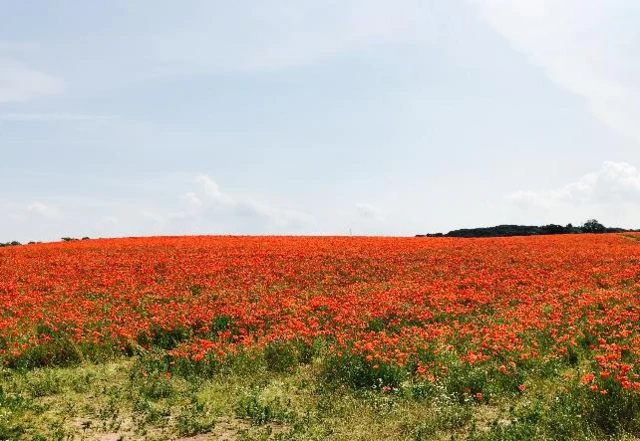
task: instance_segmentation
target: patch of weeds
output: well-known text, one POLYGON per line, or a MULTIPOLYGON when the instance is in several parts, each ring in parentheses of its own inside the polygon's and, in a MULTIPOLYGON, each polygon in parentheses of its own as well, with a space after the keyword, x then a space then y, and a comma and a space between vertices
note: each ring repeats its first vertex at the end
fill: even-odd
POLYGON ((525 441, 534 439, 538 440, 557 441, 582 440, 587 438, 579 426, 579 417, 577 420, 575 415, 571 415, 571 420, 565 420, 569 415, 563 413, 554 415, 545 401, 539 399, 532 403, 528 403, 523 407, 511 409, 508 420, 493 420, 486 430, 481 430, 476 427, 472 427, 469 437, 469 441, 525 441), (565 425, 570 422, 570 426, 565 425))
POLYGON ((26 428, 20 424, 15 422, 9 421, 5 421, 3 417, 0 421, 0 439, 7 440, 20 439, 22 435, 26 434, 26 428))
POLYGON ((7 365, 12 368, 28 370, 41 367, 56 366, 60 367, 76 365, 83 361, 84 358, 80 351, 75 344, 63 337, 57 337, 49 341, 38 345, 30 346, 18 355, 13 356, 8 358, 7 365))
POLYGON ((156 372, 149 373, 138 382, 138 390, 140 394, 147 398, 154 400, 158 400, 164 398, 169 398, 175 395, 176 390, 172 381, 163 374, 156 372))
POLYGON ((567 391, 556 398, 552 415, 563 413, 568 417, 572 415, 592 432, 607 437, 613 437, 626 433, 635 434, 640 433, 640 396, 634 390, 625 390, 616 379, 609 377, 597 379, 599 388, 593 392, 588 385, 575 382, 567 391))
MULTIPOLYGON (((273 439, 274 432, 271 426, 267 425, 256 430, 243 430, 239 432, 239 441, 267 441, 273 439)), ((283 434, 277 434, 280 435, 275 438, 281 440, 285 440, 283 434)))
POLYGON ((291 342, 275 341, 266 345, 264 349, 264 359, 267 367, 270 371, 281 372, 293 371, 295 367, 299 364, 298 353, 297 348, 291 342))
POLYGON ((71 381, 70 386, 73 391, 77 393, 85 393, 89 391, 96 380, 96 375, 92 372, 85 372, 81 374, 74 376, 71 381))
POLYGON ((180 436, 191 436, 211 431, 215 425, 215 420, 203 403, 194 395, 188 405, 182 407, 179 414, 176 417, 176 430, 180 436))
POLYGON ((407 427, 402 431, 412 439, 418 441, 423 441, 434 439, 435 435, 439 433, 449 433, 457 431, 468 425, 473 420, 473 406, 466 404, 460 404, 449 397, 443 396, 439 396, 432 404, 431 411, 426 419, 418 425, 413 427, 407 427))
POLYGON ((469 396, 474 396, 478 393, 486 394, 487 384, 488 379, 486 369, 482 367, 462 363, 459 362, 455 364, 450 364, 447 374, 444 380, 444 385, 447 393, 456 397, 459 403, 465 403, 469 398, 469 396))
POLYGON ((547 438, 543 438, 542 429, 538 426, 529 424, 521 423, 510 424, 506 425, 498 421, 492 422, 488 431, 480 431, 473 428, 468 438, 469 441, 519 441, 540 440, 549 439, 547 438))
POLYGON ((367 388, 380 389, 387 387, 390 388, 397 388, 407 377, 407 372, 395 364, 372 361, 367 361, 363 355, 343 355, 337 356, 326 357, 323 364, 322 371, 323 380, 334 383, 345 384, 355 389, 367 388))
POLYGON ((145 422, 149 424, 161 427, 165 427, 168 423, 172 413, 170 408, 167 406, 157 405, 153 405, 148 408, 145 417, 145 422))
POLYGON ((131 367, 129 373, 130 386, 140 394, 145 397, 153 400, 157 400, 174 396, 176 392, 175 387, 171 378, 169 363, 164 357, 157 356, 153 355, 141 357, 131 367))
POLYGON ((59 371, 47 368, 43 368, 28 373, 25 377, 26 382, 25 386, 30 395, 35 398, 49 396, 58 394, 63 391, 63 378, 59 375, 59 371))
POLYGON ((288 409, 289 405, 284 405, 279 398, 275 398, 268 400, 262 397, 259 389, 253 388, 249 393, 241 397, 236 407, 236 413, 238 417, 248 420, 255 425, 261 426, 273 421, 282 422, 292 419, 292 415, 288 409))

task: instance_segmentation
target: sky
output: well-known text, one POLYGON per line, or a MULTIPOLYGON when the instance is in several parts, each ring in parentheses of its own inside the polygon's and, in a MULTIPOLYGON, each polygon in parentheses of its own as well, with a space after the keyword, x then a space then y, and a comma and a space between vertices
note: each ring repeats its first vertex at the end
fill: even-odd
POLYGON ((635 0, 256 0, 221 1, 115 0, 100 2, 61 0, 23 2, 0 0, 0 241, 56 240, 62 237, 106 237, 193 234, 231 234, 408 235, 506 223, 578 225, 592 217, 609 226, 640 228, 640 3, 635 0))

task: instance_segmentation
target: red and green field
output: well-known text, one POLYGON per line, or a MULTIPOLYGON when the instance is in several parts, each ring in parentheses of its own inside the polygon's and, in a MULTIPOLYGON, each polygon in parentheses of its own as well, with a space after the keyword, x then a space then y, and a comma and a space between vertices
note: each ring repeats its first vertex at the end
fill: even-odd
POLYGON ((94 240, 0 248, 0 439, 193 439, 271 439, 294 440, 347 439, 468 439, 472 440, 581 439, 633 439, 640 431, 640 234, 571 235, 485 239, 310 237, 173 237, 94 240))

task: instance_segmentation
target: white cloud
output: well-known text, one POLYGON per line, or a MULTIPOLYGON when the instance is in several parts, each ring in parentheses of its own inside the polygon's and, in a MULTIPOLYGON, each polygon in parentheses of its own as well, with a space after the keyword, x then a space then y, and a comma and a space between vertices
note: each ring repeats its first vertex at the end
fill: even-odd
MULTIPOLYGON (((161 208, 145 208, 139 211, 143 221, 152 223, 150 231, 156 234, 189 234, 202 233, 221 234, 290 233, 308 227, 313 221, 312 217, 299 211, 283 208, 250 198, 225 193, 212 178, 205 174, 199 174, 191 180, 196 187, 182 194, 179 199, 179 206, 173 206, 173 209, 161 208)), ((171 201, 165 201, 164 207, 171 206, 171 201)))
POLYGON ((637 20, 637 3, 633 0, 474 0, 469 0, 478 7, 481 15, 496 32, 506 38, 514 48, 525 54, 532 63, 540 67, 552 81, 571 92, 584 97, 590 109, 605 125, 640 143, 640 125, 636 124, 640 117, 640 57, 637 49, 640 45, 640 33, 637 20))
POLYGON ((0 58, 0 103, 19 102, 27 101, 38 97, 59 94, 63 89, 63 82, 59 79, 36 70, 22 64, 14 60, 6 58, 0 58))
POLYGON ((47 219, 52 220, 58 220, 62 218, 62 214, 58 208, 52 205, 45 204, 41 202, 36 201, 27 206, 27 211, 30 213, 34 213, 47 219))
POLYGON ((314 232, 314 218, 308 214, 262 200, 224 192, 209 176, 203 174, 192 177, 170 177, 154 182, 155 190, 148 188, 139 193, 133 186, 127 196, 121 195, 115 199, 102 199, 77 195, 60 195, 48 201, 36 200, 30 203, 14 199, 0 199, 0 242, 11 240, 56 240, 62 237, 104 237, 197 234, 297 234, 314 232))
POLYGON ((190 206, 195 208, 199 208, 202 207, 203 203, 202 202, 195 193, 191 192, 186 192, 182 197, 183 200, 190 206))
POLYGON ((595 204, 602 205, 626 204, 640 206, 640 171, 635 167, 627 163, 606 161, 600 170, 585 175, 576 181, 568 184, 561 188, 544 191, 518 191, 507 196, 507 201, 524 206, 538 207, 548 209, 564 206, 575 206, 595 204))
POLYGON ((199 186, 200 196, 193 192, 186 193, 183 197, 189 200, 194 206, 199 203, 198 208, 203 208, 196 215, 203 216, 225 217, 235 219, 252 219, 260 223, 266 222, 265 228, 282 228, 299 226, 310 221, 311 217, 303 213, 278 207, 249 198, 236 196, 223 192, 218 184, 210 177, 204 174, 200 174, 195 177, 193 182, 199 186))
POLYGON ((355 206, 357 213, 362 217, 373 220, 383 222, 385 221, 385 217, 384 212, 381 208, 372 204, 363 202, 356 202, 355 206))
POLYGON ((236 202, 234 212, 237 216, 252 218, 261 218, 268 221, 272 226, 285 228, 291 226, 301 226, 311 221, 311 216, 294 210, 283 209, 249 199, 236 202))
POLYGON ((212 179, 208 176, 204 174, 198 174, 194 179, 194 183, 198 185, 208 198, 216 202, 226 205, 235 205, 236 203, 234 199, 231 196, 221 192, 219 185, 212 179))

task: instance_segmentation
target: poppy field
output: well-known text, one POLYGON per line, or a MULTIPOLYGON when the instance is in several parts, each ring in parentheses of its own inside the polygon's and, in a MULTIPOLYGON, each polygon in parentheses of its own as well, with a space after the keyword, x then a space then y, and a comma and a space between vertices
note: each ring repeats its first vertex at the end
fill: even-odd
POLYGON ((0 248, 0 439, 100 439, 110 433, 125 439, 368 439, 383 436, 392 439, 632 439, 640 430, 640 233, 472 239, 436 238, 298 237, 167 237, 103 239, 0 248), (82 404, 62 412, 58 406, 72 397, 82 404), (226 423, 234 433, 217 432, 226 423), (354 431, 359 424, 369 430, 354 431))

